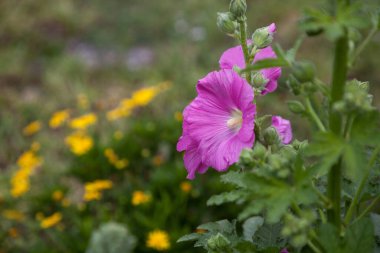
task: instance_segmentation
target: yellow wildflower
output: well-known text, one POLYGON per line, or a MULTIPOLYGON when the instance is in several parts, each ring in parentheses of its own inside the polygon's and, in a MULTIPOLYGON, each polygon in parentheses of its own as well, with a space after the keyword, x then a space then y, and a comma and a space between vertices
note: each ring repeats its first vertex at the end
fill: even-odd
POLYGON ((50 119, 49 124, 50 127, 54 129, 59 127, 61 126, 69 119, 70 115, 70 111, 67 109, 65 110, 63 110, 55 112, 50 119))
POLYGON ((181 190, 186 193, 189 193, 192 189, 192 185, 188 182, 182 182, 180 185, 181 190))
POLYGON ((89 103, 88 98, 85 94, 79 94, 77 97, 77 104, 78 108, 83 109, 87 109, 89 107, 89 103))
POLYGON ((2 211, 2 216, 7 219, 12 220, 19 221, 23 221, 25 217, 24 214, 19 211, 10 209, 9 209, 2 211))
POLYGON ((63 192, 59 190, 55 190, 57 191, 54 191, 52 195, 52 199, 55 201, 57 201, 57 202, 62 200, 64 196, 63 192))
POLYGON ((159 92, 160 91, 158 87, 154 86, 153 87, 149 87, 140 89, 134 92, 131 99, 134 103, 135 105, 140 106, 145 106, 150 103, 153 99, 159 92))
POLYGON ((112 188, 113 184, 112 181, 108 180, 96 180, 92 182, 90 182, 85 184, 85 191, 83 197, 84 201, 100 200, 102 196, 102 191, 108 189, 112 188))
POLYGON ((25 152, 18 158, 17 163, 17 165, 21 168, 34 168, 38 166, 42 163, 42 159, 40 157, 36 156, 35 152, 31 151, 33 150, 29 150, 25 152))
POLYGON ((34 141, 31 145, 31 148, 30 149, 34 152, 35 152, 39 151, 41 146, 40 143, 35 141, 35 143, 34 141))
POLYGON ((40 227, 44 229, 50 228, 51 227, 59 223, 62 219, 62 214, 58 212, 57 212, 52 215, 44 218, 43 218, 40 223, 40 227))
POLYGON ((148 237, 146 242, 146 246, 149 248, 151 248, 160 251, 168 250, 170 247, 170 241, 168 233, 164 231, 160 230, 154 230, 148 234, 148 237))
POLYGON ((127 117, 131 114, 131 110, 126 110, 126 109, 122 107, 118 107, 114 109, 107 112, 106 116, 109 121, 113 121, 117 120, 121 118, 127 117))
POLYGON ((8 231, 8 235, 13 238, 15 238, 19 237, 19 230, 18 232, 17 228, 10 228, 8 231))
POLYGON ((34 121, 32 122, 25 127, 24 126, 23 133, 26 136, 30 136, 38 132, 41 128, 41 126, 42 126, 40 121, 34 121))
POLYGON ((181 112, 175 112, 174 117, 176 121, 181 122, 182 122, 183 118, 183 116, 181 112))
POLYGON ((107 148, 104 153, 107 158, 109 162, 110 163, 116 167, 118 169, 123 169, 128 166, 129 162, 127 159, 119 159, 119 158, 116 153, 115 153, 113 149, 109 148, 107 148))
POLYGON ((154 156, 152 161, 153 165, 158 166, 162 165, 164 161, 164 159, 162 155, 157 155, 155 156, 154 156))
POLYGON ((84 130, 86 129, 97 122, 97 116, 93 113, 89 113, 73 119, 72 119, 69 124, 71 128, 79 130, 84 130))
POLYGON ((65 142, 69 147, 72 152, 73 153, 77 155, 82 155, 88 152, 93 146, 93 139, 85 133, 83 132, 78 131, 73 133, 65 138, 65 142))
POLYGON ((119 131, 115 131, 113 137, 115 138, 113 139, 120 140, 122 139, 124 135, 123 132, 118 130, 119 131))
POLYGON ((136 206, 150 202, 151 199, 151 195, 147 194, 142 191, 134 191, 132 197, 132 205, 136 206))

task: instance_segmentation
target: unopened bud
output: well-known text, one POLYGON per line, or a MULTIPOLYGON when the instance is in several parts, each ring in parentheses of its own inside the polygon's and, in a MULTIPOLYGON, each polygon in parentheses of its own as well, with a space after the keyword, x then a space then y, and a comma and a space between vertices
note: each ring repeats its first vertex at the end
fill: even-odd
POLYGON ((280 139, 277 130, 273 127, 268 127, 264 132, 264 139, 266 144, 269 145, 278 144, 280 143, 280 139))
POLYGON ((246 0, 231 0, 229 9, 232 14, 233 14, 234 18, 240 20, 238 19, 243 19, 244 15, 245 16, 247 8, 246 0))
POLYGON ((301 114, 305 112, 306 110, 303 104, 298 101, 296 101, 292 100, 287 102, 289 110, 294 113, 297 114, 301 114))
POLYGON ((287 84, 292 93, 297 96, 298 95, 300 95, 301 91, 301 85, 299 81, 294 77, 295 76, 291 74, 289 77, 288 81, 287 79, 287 84))
POLYGON ((223 234, 219 233, 217 235, 213 236, 212 237, 208 239, 207 243, 207 247, 211 250, 222 250, 227 247, 231 243, 223 234))
POLYGON ((218 13, 217 16, 217 25, 220 30, 225 33, 231 36, 233 36, 238 26, 236 21, 234 21, 233 16, 230 12, 224 12, 222 13, 218 13))
POLYGON ((274 23, 269 26, 257 29, 253 34, 252 37, 253 44, 258 48, 261 49, 266 47, 270 45, 273 41, 273 35, 276 31, 276 27, 274 23))
POLYGON ((293 73, 297 80, 298 80, 302 83, 308 82, 313 80, 315 76, 315 67, 313 63, 306 61, 302 61, 304 62, 299 62, 295 63, 293 70, 293 73))
POLYGON ((269 80, 263 76, 264 75, 260 72, 258 72, 253 75, 253 80, 252 78, 254 86, 254 87, 259 88, 261 88, 267 84, 269 80))

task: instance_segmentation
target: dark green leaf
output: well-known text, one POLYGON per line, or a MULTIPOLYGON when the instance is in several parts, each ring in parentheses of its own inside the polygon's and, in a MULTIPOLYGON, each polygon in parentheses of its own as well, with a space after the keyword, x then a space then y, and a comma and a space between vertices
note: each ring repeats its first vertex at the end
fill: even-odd
POLYGON ((258 217, 252 217, 246 220, 243 225, 243 232, 244 238, 245 240, 253 242, 253 237, 258 229, 263 225, 264 221, 265 220, 261 217, 257 216, 258 217))

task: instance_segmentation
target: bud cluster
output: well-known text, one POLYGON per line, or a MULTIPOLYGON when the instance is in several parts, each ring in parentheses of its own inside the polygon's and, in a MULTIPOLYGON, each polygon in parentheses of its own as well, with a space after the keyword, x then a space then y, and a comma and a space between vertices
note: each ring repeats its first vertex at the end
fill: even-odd
POLYGON ((315 214, 311 211, 303 211, 301 215, 303 215, 301 217, 297 217, 294 215, 290 213, 286 214, 285 217, 284 222, 284 226, 281 232, 283 236, 291 238, 290 243, 295 247, 301 247, 305 245, 307 243, 308 239, 308 232, 311 226, 315 220, 315 214))
POLYGON ((317 89, 316 85, 313 83, 315 79, 315 67, 313 63, 308 61, 301 61, 297 62, 292 63, 292 73, 289 77, 287 84, 292 93, 297 96, 304 93, 309 94, 315 92, 317 89))
POLYGON ((231 243, 228 239, 227 237, 220 233, 217 233, 217 234, 211 237, 207 240, 207 246, 208 252, 212 253, 223 252, 227 252, 231 251, 229 250, 231 243))

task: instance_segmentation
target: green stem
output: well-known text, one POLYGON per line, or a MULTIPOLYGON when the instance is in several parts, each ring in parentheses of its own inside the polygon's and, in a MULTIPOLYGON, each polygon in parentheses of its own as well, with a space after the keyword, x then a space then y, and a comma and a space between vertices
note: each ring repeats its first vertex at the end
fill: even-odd
MULTIPOLYGON (((250 64, 249 59, 250 58, 249 53, 247 42, 246 27, 246 21, 241 20, 240 22, 239 20, 240 28, 240 43, 242 47, 244 55, 245 62, 247 68, 250 64)), ((249 71, 247 74, 246 72, 246 78, 249 84, 251 84, 251 75, 249 71)))
MULTIPOLYGON (((337 135, 342 135, 342 119, 340 114, 333 111, 333 105, 343 97, 345 84, 347 76, 348 68, 347 64, 349 47, 348 46, 348 40, 347 33, 345 30, 345 35, 336 41, 335 56, 334 62, 333 77, 331 91, 330 116, 329 115, 330 130, 337 135)), ((334 224, 339 231, 341 227, 341 191, 342 169, 342 161, 340 158, 337 163, 332 166, 328 175, 328 179, 327 194, 333 205, 332 209, 328 210, 328 221, 334 224)))
POLYGON ((354 223, 362 218, 369 213, 372 209, 377 203, 380 199, 380 195, 378 196, 377 196, 365 210, 352 222, 354 223))
POLYGON ((321 253, 323 252, 319 250, 310 239, 307 243, 310 248, 316 253, 321 253))
POLYGON ((305 100, 306 106, 307 111, 318 127, 320 131, 325 132, 326 132, 326 128, 325 127, 321 121, 319 117, 316 113, 312 105, 309 97, 308 96, 305 100))
POLYGON ((353 199, 351 203, 347 212, 344 220, 345 224, 348 224, 351 220, 352 216, 360 198, 365 186, 371 171, 371 169, 373 166, 379 153, 380 153, 380 146, 378 146, 373 152, 368 164, 368 166, 366 172, 366 173, 362 179, 353 199))
POLYGON ((356 49, 353 54, 349 63, 350 68, 355 62, 357 58, 362 52, 366 47, 368 44, 376 34, 378 32, 378 28, 377 27, 373 27, 370 32, 365 39, 356 49))

